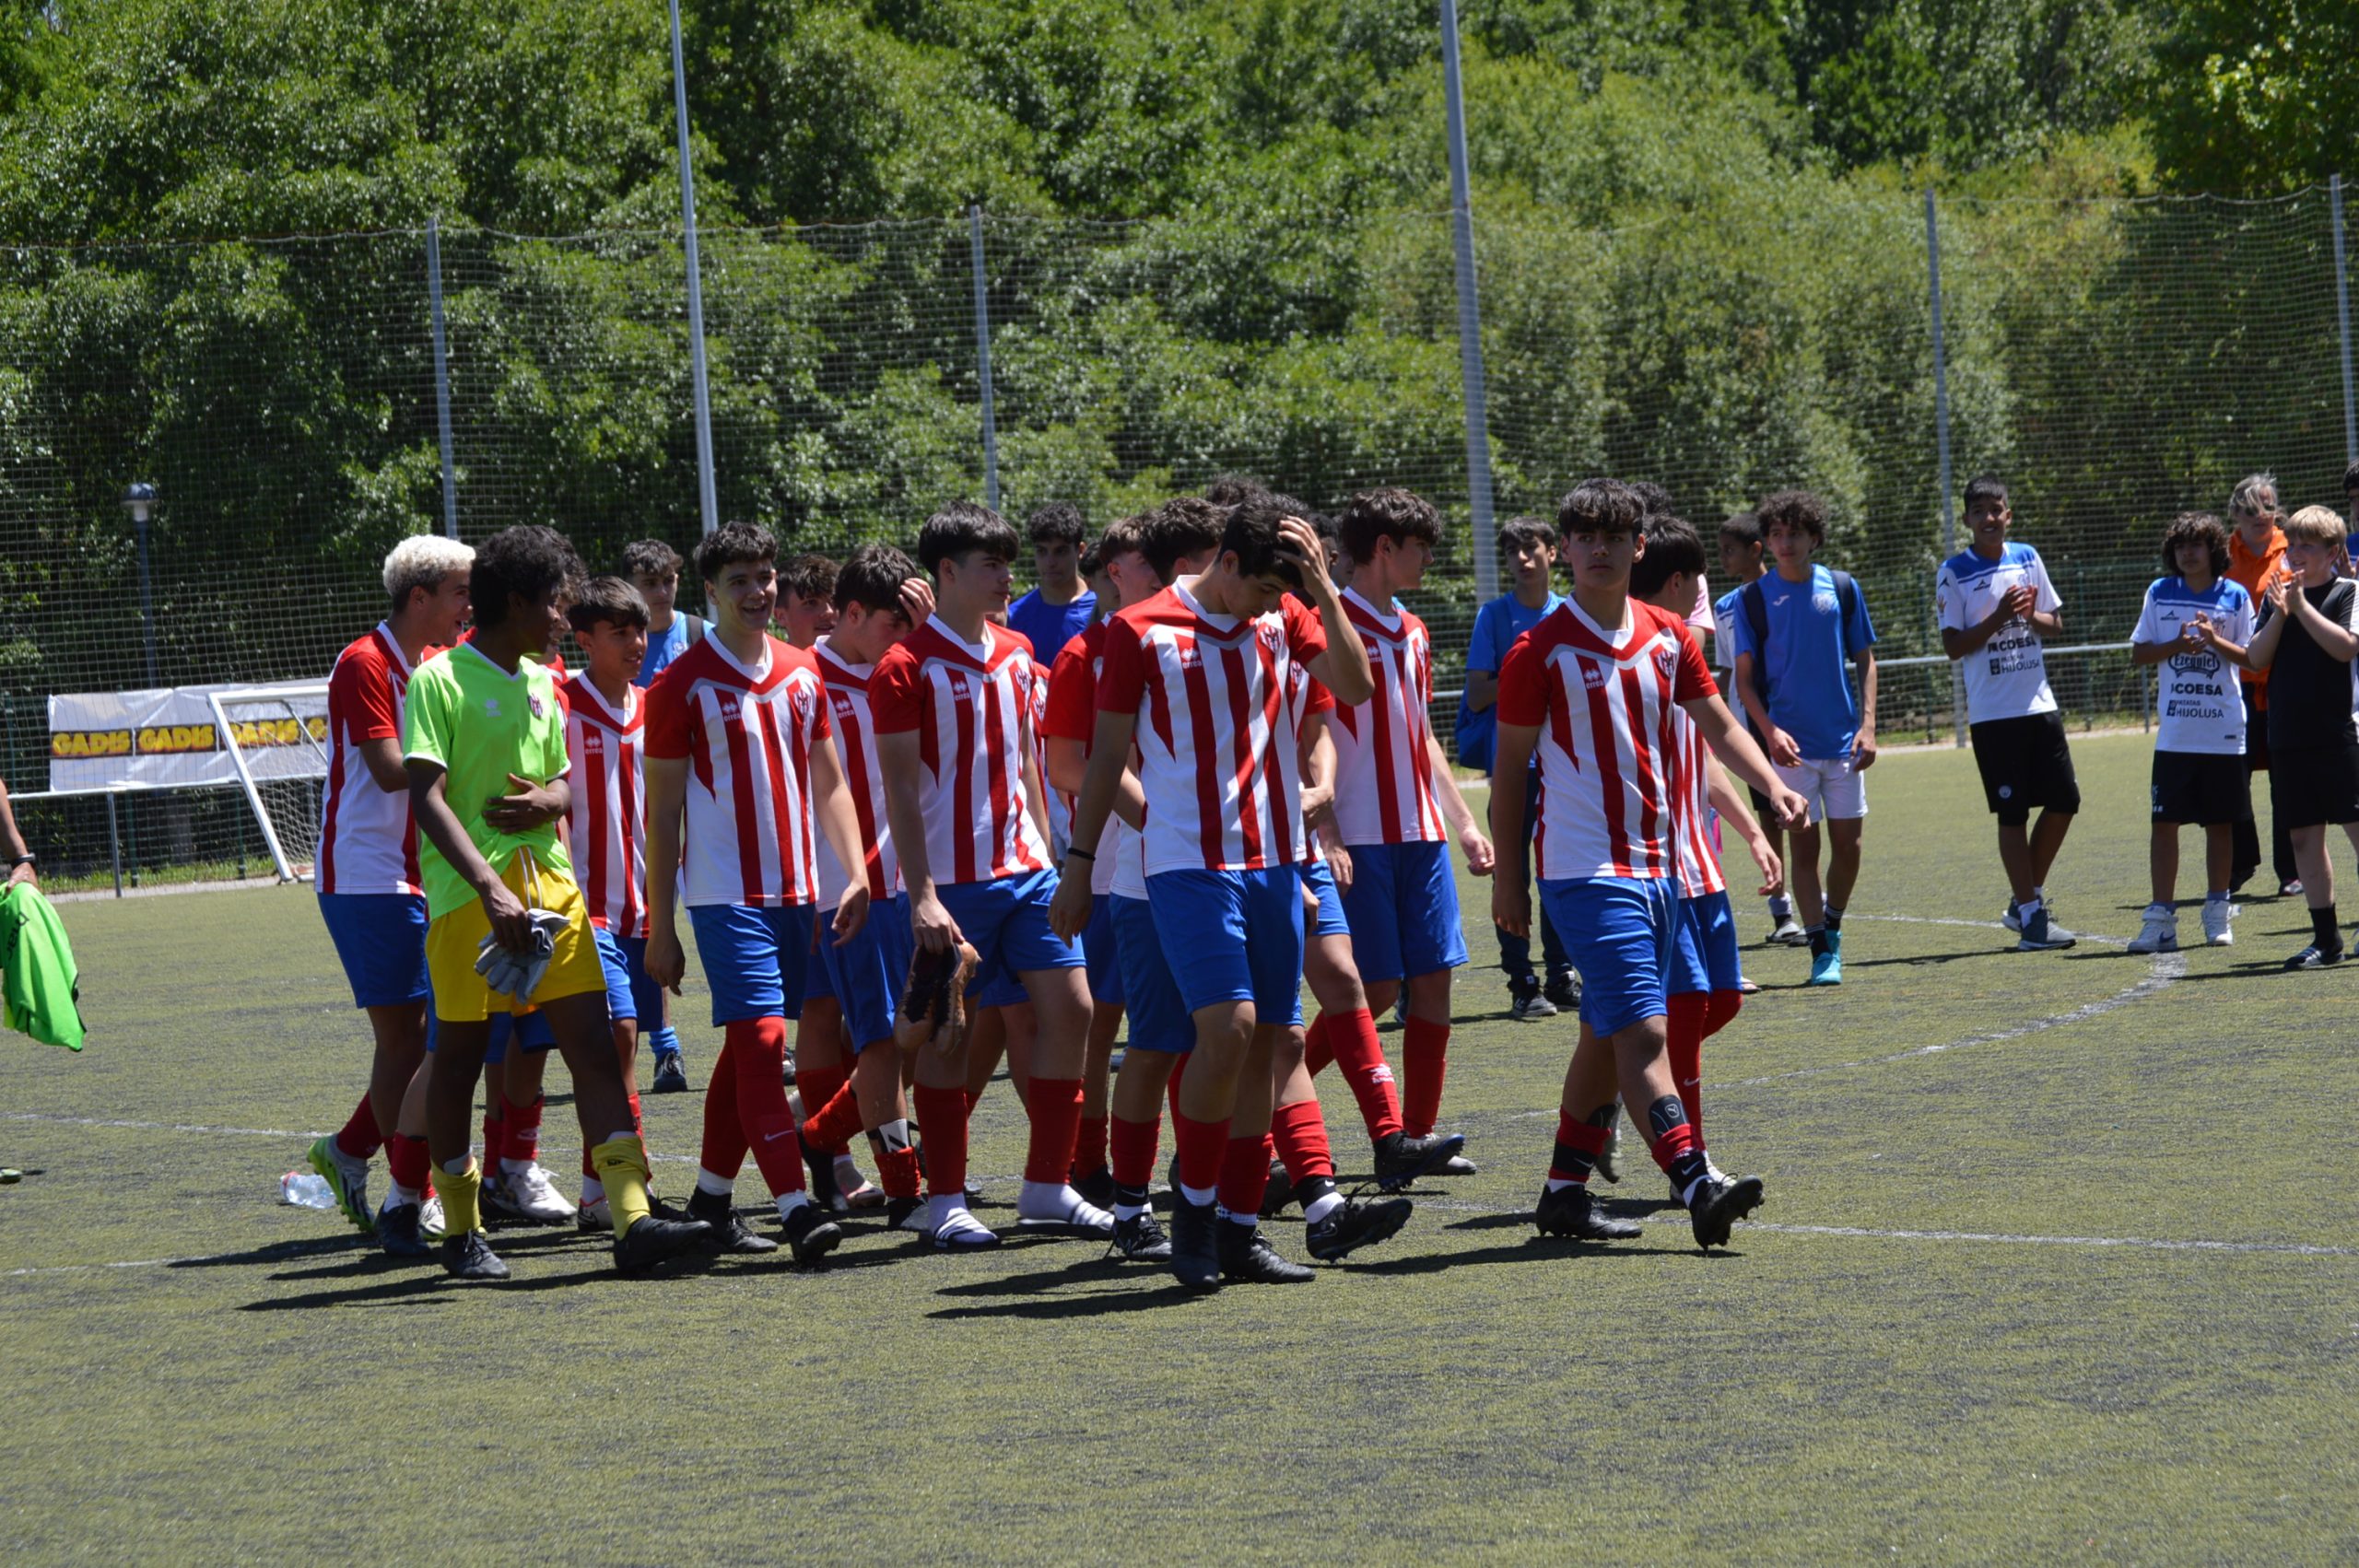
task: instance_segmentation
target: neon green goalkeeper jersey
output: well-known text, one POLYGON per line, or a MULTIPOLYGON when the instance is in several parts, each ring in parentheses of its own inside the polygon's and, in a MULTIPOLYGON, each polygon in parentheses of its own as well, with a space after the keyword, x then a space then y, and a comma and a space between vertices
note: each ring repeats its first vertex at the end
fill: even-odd
MULTIPOLYGON (((444 767, 446 802, 493 871, 504 873, 520 849, 530 848, 540 866, 570 874, 555 821, 521 834, 494 828, 484 818, 490 802, 516 791, 509 774, 543 785, 562 776, 568 768, 564 714, 552 676, 544 665, 526 659, 511 675, 466 642, 421 663, 408 681, 404 720, 405 756, 430 761, 444 767)), ((421 833, 418 860, 430 919, 462 907, 478 896, 465 879, 421 833)))

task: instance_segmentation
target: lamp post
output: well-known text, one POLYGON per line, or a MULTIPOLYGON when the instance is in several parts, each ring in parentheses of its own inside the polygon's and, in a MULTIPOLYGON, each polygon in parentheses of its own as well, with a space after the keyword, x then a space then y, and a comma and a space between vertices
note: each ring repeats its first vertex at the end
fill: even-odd
POLYGON ((129 486, 122 500, 135 525, 137 541, 147 685, 151 689, 159 685, 152 600, 149 539, 149 520, 158 498, 154 485, 138 481, 129 486))

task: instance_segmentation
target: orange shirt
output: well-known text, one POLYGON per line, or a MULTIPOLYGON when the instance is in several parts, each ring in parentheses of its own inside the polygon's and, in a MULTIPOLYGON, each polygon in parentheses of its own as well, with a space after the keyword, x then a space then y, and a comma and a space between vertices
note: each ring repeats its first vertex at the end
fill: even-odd
MULTIPOLYGON (((2252 600, 2256 615, 2264 601, 2264 588, 2282 563, 2287 545, 2283 531, 2272 525, 2268 545, 2258 553, 2246 546, 2240 530, 2229 529, 2227 578, 2244 587, 2252 600)), ((2251 685, 2256 710, 2266 709, 2266 673, 2241 671, 2242 678, 2251 685)))

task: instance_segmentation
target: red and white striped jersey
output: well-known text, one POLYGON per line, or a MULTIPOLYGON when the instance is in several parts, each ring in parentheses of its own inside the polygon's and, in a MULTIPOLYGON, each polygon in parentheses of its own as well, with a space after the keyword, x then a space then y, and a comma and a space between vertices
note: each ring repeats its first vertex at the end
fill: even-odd
MULTIPOLYGON (((1106 622, 1100 619, 1072 638, 1055 658, 1047 685, 1047 700, 1042 724, 1043 744, 1051 738, 1079 742, 1086 754, 1093 743, 1097 711, 1096 690, 1102 665, 1106 622)), ((1110 812, 1091 860, 1091 892, 1100 897, 1111 892, 1121 848, 1120 817, 1110 812)))
MULTIPOLYGON (((381 623, 369 634, 352 643, 339 656, 331 676, 327 698, 328 763, 314 867, 315 889, 320 895, 421 895, 417 840, 407 789, 390 792, 380 788, 359 753, 360 743, 370 740, 401 740, 406 687, 414 666, 405 659, 388 624, 381 623)), ((421 651, 420 661, 441 650, 428 647, 421 651)))
POLYGON ((647 695, 637 685, 627 685, 623 712, 617 713, 584 673, 565 680, 557 689, 566 711, 566 736, 572 799, 568 824, 570 857, 593 924, 622 936, 643 937, 649 932, 645 889, 643 743, 647 695))
POLYGON ((1029 638, 1025 638, 1026 649, 1032 655, 1037 677, 1032 685, 1033 699, 1032 721, 1036 758, 1041 779, 1045 811, 1048 819, 1052 861, 1061 861, 1060 847, 1070 842, 1072 812, 1076 801, 1048 783, 1047 724, 1053 665, 1062 650, 1054 649, 1044 654, 1031 646, 1029 638))
MULTIPOLYGON (((882 901, 902 891, 900 871, 892 842, 869 690, 874 666, 849 662, 823 640, 813 651, 824 685, 836 745, 855 812, 865 859, 865 880, 872 901, 882 901)), ((822 833, 818 837, 819 906, 822 910, 837 908, 850 884, 850 877, 822 833)))
POLYGON ((1609 637, 1569 599, 1528 631, 1509 651, 1499 675, 1499 722, 1541 729, 1537 750, 1543 793, 1537 814, 1535 858, 1542 879, 1671 877, 1678 874, 1675 825, 1688 802, 1680 782, 1674 705, 1716 695, 1718 689, 1697 645, 1679 616, 1632 599, 1628 631, 1609 637))
POLYGON ((937 886, 989 881, 1048 869, 1050 853, 1031 809, 1025 765, 1037 761, 1035 687, 1047 678, 1020 635, 987 622, 982 645, 968 645, 935 616, 880 660, 870 681, 874 724, 879 734, 917 732, 923 774, 920 785, 929 872, 937 886))
POLYGON ((1709 798, 1709 749, 1702 731, 1683 709, 1673 708, 1673 719, 1679 793, 1673 808, 1674 836, 1684 897, 1695 898, 1726 891, 1727 886, 1713 830, 1714 815, 1709 798))
MULTIPOLYGON (((1288 685, 1297 729, 1298 749, 1301 736, 1312 718, 1324 714, 1330 720, 1330 734, 1333 731, 1332 719, 1338 706, 1326 687, 1299 661, 1291 665, 1288 685)), ((1307 825, 1298 859, 1304 861, 1324 861, 1324 849, 1317 833, 1307 825)))
POLYGON ((808 766, 813 745, 830 738, 831 729, 820 677, 811 654, 769 637, 761 663, 746 667, 731 655, 717 636, 697 641, 661 674, 646 696, 645 753, 649 758, 689 761, 683 854, 687 904, 781 907, 814 903, 817 896, 816 831, 808 766))
POLYGON ((1449 835, 1435 790, 1428 720, 1432 691, 1431 640, 1423 620, 1401 606, 1382 612, 1354 590, 1341 595, 1349 619, 1360 635, 1369 660, 1376 690, 1367 703, 1337 708, 1332 729, 1338 750, 1336 822, 1346 845, 1446 840, 1449 835))
POLYGON ((1256 870, 1295 863, 1302 852, 1297 702, 1290 688, 1291 667, 1326 652, 1326 632, 1318 617, 1289 595, 1279 609, 1250 621, 1209 614, 1180 583, 1114 616, 1106 637, 1097 696, 1099 710, 1137 714, 1140 777, 1147 799, 1146 870, 1151 874, 1181 869, 1256 870))

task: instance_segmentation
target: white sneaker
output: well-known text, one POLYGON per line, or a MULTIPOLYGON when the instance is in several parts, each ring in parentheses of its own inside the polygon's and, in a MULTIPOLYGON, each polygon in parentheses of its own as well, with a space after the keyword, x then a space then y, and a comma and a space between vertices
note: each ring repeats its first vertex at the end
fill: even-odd
POLYGON ((577 1228, 585 1233, 604 1233, 612 1230, 612 1212, 608 1199, 603 1196, 579 1204, 576 1215, 577 1228))
POLYGON ((2004 928, 2012 931, 2020 932, 2022 924, 2018 907, 2011 898, 2001 918, 2001 923, 2004 928))
POLYGON ((1016 1206, 1020 1228, 1050 1227, 1068 1228, 1102 1238, 1112 1236, 1113 1215, 1090 1204, 1070 1184, 1028 1183, 1025 1183, 1016 1206))
POLYGON ((422 1205, 419 1223, 421 1235, 428 1239, 439 1241, 446 1235, 445 1212, 440 1193, 427 1196, 422 1205))
POLYGON ((491 1182, 485 1184, 484 1194, 497 1210, 537 1224, 560 1224, 576 1219, 576 1208, 557 1190, 548 1172, 535 1162, 515 1171, 503 1167, 491 1182))
POLYGON ((2231 924, 2237 907, 2228 899, 2207 899, 2202 907, 2201 916, 2202 927, 2207 946, 2233 946, 2234 940, 2231 924))
POLYGON ((2168 905, 2155 903, 2146 907, 2141 933, 2128 944, 2128 951, 2135 955, 2176 952, 2178 948, 2176 910, 2168 905))

